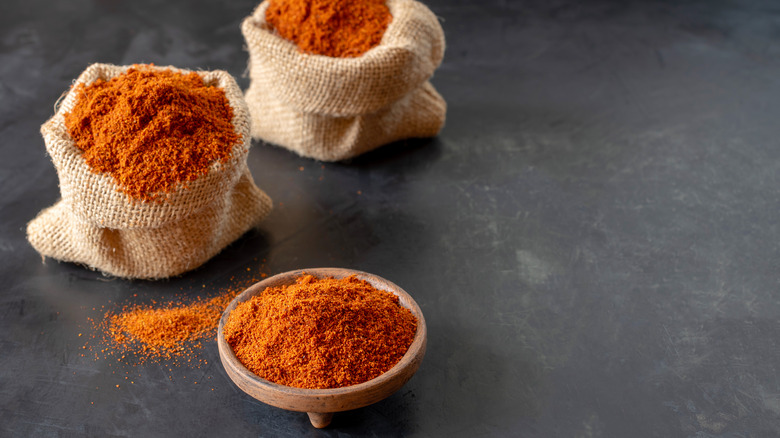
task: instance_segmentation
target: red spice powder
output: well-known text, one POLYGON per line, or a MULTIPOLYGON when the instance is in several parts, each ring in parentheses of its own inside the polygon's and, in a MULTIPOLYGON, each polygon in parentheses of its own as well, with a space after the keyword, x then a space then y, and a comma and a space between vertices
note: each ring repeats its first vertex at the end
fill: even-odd
POLYGON ((152 70, 143 66, 134 66, 125 73, 107 81, 99 79, 89 85, 79 84, 74 88, 77 98, 74 108, 64 116, 66 128, 88 164, 95 172, 111 174, 121 190, 132 198, 146 201, 162 199, 164 194, 172 191, 178 183, 187 183, 206 173, 213 162, 228 160, 234 146, 240 139, 232 123, 233 111, 223 90, 216 86, 209 85, 195 72, 184 74, 167 70, 152 70))
MULTIPOLYGON (((106 306, 102 307, 102 317, 96 320, 88 317, 92 327, 91 335, 82 348, 86 351, 81 356, 91 353, 96 360, 114 357, 119 362, 127 364, 166 361, 172 366, 198 366, 209 363, 198 353, 204 343, 214 339, 219 321, 224 310, 233 298, 252 284, 267 276, 261 263, 259 269, 247 268, 247 273, 229 278, 231 285, 221 289, 216 296, 208 298, 193 297, 191 293, 182 294, 176 299, 164 302, 153 301, 149 304, 129 304, 122 307, 106 306)), ((207 284, 201 285, 206 290, 207 284)))
POLYGON ((238 305, 231 313, 223 329, 226 340, 245 367, 262 378, 283 385, 304 388, 334 388, 348 386, 368 381, 387 371, 400 361, 413 341, 417 327, 417 320, 409 310, 400 305, 399 298, 394 294, 376 289, 368 282, 352 276, 341 279, 327 278, 320 279, 304 274, 292 285, 266 289, 260 294, 238 305))
POLYGON ((106 318, 108 322, 107 333, 115 345, 127 350, 136 350, 142 357, 169 358, 184 354, 188 348, 200 347, 199 341, 213 335, 224 310, 235 294, 222 295, 209 299, 201 299, 190 303, 176 305, 172 303, 161 306, 133 306, 115 314, 108 314, 106 318))
POLYGON ((266 21, 284 38, 295 43, 303 52, 335 57, 357 57, 379 44, 385 31, 393 18, 384 0, 271 0, 265 15, 266 21))

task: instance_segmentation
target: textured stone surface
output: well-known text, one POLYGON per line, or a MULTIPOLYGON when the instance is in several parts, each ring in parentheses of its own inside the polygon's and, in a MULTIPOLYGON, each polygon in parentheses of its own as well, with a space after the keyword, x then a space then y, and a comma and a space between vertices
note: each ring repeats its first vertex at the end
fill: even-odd
POLYGON ((426 3, 443 21, 448 51, 432 82, 448 102, 447 124, 437 139, 395 143, 347 163, 323 164, 256 142, 248 162, 255 180, 273 199, 276 207, 267 220, 199 270, 166 282, 130 282, 109 279, 74 265, 41 260, 24 239, 25 223, 58 197, 57 179, 38 130, 74 77, 92 62, 143 63, 230 71, 244 88, 246 60, 239 24, 257 3, 200 1, 58 2, 9 0, 0 5, 0 365, 0 435, 21 436, 308 436, 771 437, 780 435, 780 274, 780 148, 778 142, 780 107, 780 11, 770 2, 691 1, 671 2, 435 0, 426 3), (400 285, 420 303, 429 327, 428 352, 417 375, 397 394, 371 407, 337 415, 330 429, 315 431, 304 414, 286 412, 258 403, 235 388, 220 366, 214 342, 205 345, 206 367, 128 366, 79 357, 94 307, 169 297, 182 292, 218 289, 261 265, 267 274, 314 266, 348 267, 376 273, 400 285))

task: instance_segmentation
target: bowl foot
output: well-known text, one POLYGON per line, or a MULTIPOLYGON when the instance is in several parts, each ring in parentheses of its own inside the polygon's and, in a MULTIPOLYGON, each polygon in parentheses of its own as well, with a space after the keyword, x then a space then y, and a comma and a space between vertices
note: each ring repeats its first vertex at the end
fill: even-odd
POLYGON ((332 413, 323 413, 307 412, 311 423, 315 428, 324 428, 330 424, 334 414, 332 413))

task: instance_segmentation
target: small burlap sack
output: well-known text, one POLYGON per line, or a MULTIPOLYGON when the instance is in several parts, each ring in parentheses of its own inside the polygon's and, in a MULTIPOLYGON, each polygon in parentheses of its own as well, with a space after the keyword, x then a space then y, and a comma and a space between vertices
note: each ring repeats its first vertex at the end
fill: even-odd
MULTIPOLYGON (((271 211, 271 199, 255 185, 246 163, 251 139, 249 114, 240 89, 230 75, 223 71, 198 72, 207 84, 214 84, 223 89, 233 110, 233 125, 240 138, 227 162, 214 162, 207 173, 184 186, 179 186, 160 202, 135 200, 122 193, 110 175, 95 173, 84 160, 81 152, 68 135, 63 116, 72 110, 78 94, 71 91, 64 98, 53 117, 40 127, 47 149, 57 171, 60 184, 61 199, 52 206, 42 211, 27 226, 27 239, 41 255, 64 261, 80 263, 117 277, 157 279, 177 275, 201 265, 262 220, 271 211)), ((98 78, 108 80, 126 71, 129 67, 94 63, 81 74, 76 83, 90 84, 98 78)), ((185 72, 171 67, 147 67, 185 72)))
POLYGON ((242 24, 242 31, 248 45, 250 86, 245 95, 252 119, 252 136, 289 149, 303 156, 325 161, 336 161, 353 157, 390 142, 407 138, 436 136, 445 122, 446 104, 428 80, 442 61, 445 45, 443 30, 434 14, 424 5, 413 0, 388 0, 387 5, 393 18, 378 45, 357 58, 338 58, 301 53, 295 44, 279 37, 265 20, 269 0, 265 0, 242 24))

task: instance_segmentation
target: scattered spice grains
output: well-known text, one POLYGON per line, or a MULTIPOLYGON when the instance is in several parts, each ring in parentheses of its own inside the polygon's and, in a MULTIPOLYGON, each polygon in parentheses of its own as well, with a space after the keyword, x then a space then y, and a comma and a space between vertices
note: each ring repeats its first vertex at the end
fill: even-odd
POLYGON ((240 304, 232 311, 223 329, 226 340, 245 367, 262 378, 283 385, 311 389, 338 388, 368 381, 387 371, 400 361, 413 341, 417 327, 417 320, 409 310, 400 305, 399 298, 394 294, 376 289, 368 282, 352 276, 341 279, 329 278, 319 279, 310 275, 302 275, 292 285, 270 288, 240 304))
POLYGON ((192 298, 183 293, 179 299, 165 302, 154 301, 150 304, 140 304, 126 305, 120 308, 113 306, 103 307, 103 316, 98 320, 89 319, 93 327, 92 336, 82 348, 86 350, 82 357, 91 352, 96 360, 116 358, 116 362, 127 364, 142 364, 148 362, 167 362, 172 365, 167 368, 172 372, 174 366, 198 367, 209 363, 199 351, 203 346, 203 341, 214 339, 219 321, 224 310, 233 298, 252 284, 268 276, 263 272, 250 273, 238 279, 231 277, 232 285, 219 291, 217 296, 205 298, 198 297, 192 298))
POLYGON ((187 183, 206 173, 213 162, 226 162, 240 137, 236 132, 232 123, 233 112, 224 91, 216 86, 206 84, 200 75, 194 72, 185 74, 168 70, 153 70, 137 64, 126 72, 107 81, 99 79, 88 85, 78 84, 74 89, 78 96, 74 108, 65 115, 65 124, 69 134, 83 154, 86 163, 97 173, 110 173, 120 189, 131 198, 147 201, 164 199, 163 195, 172 191, 178 183, 187 183))
POLYGON ((117 346, 142 352, 144 357, 154 357, 169 358, 186 353, 186 349, 202 345, 197 342, 206 337, 212 336, 222 314, 234 295, 229 293, 209 299, 200 299, 190 303, 178 305, 169 305, 157 308, 150 306, 133 306, 125 309, 121 312, 108 316, 108 334, 117 346))
POLYGON ((266 21, 284 38, 295 43, 302 52, 335 57, 357 57, 379 44, 385 31, 393 18, 384 0, 271 0, 265 15, 266 21))
POLYGON ((219 321, 226 306, 242 289, 231 289, 211 298, 183 298, 164 302, 154 301, 150 304, 126 305, 118 309, 108 306, 101 318, 97 320, 89 319, 93 326, 93 335, 82 348, 94 354, 94 360, 106 360, 116 358, 115 362, 127 365, 139 365, 149 362, 166 362, 172 364, 168 368, 183 366, 197 367, 208 364, 206 357, 200 354, 199 350, 203 348, 203 341, 214 338, 219 321))

